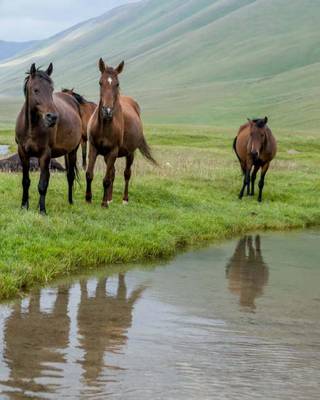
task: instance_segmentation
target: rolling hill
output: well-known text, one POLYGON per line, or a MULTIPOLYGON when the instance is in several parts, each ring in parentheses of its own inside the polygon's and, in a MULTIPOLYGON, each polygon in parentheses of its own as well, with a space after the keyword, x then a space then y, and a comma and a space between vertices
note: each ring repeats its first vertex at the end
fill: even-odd
POLYGON ((11 42, 0 40, 0 61, 13 57, 22 52, 25 50, 29 49, 34 46, 38 43, 37 41, 17 42, 11 42))
POLYGON ((45 41, 9 61, 0 63, 0 121, 6 125, 12 122, 17 109, 17 96, 21 96, 21 88, 24 75, 32 61, 43 66, 53 60, 55 68, 54 77, 57 89, 63 86, 73 87, 93 100, 97 99, 99 74, 96 61, 102 55, 111 65, 126 59, 126 69, 121 81, 123 91, 136 97, 141 104, 146 120, 159 123, 181 123, 210 124, 223 127, 238 126, 246 116, 269 115, 274 127, 290 130, 317 132, 320 121, 320 39, 318 23, 320 19, 320 2, 315 0, 163 0, 145 0, 140 2, 122 6, 97 18, 86 21, 45 41))

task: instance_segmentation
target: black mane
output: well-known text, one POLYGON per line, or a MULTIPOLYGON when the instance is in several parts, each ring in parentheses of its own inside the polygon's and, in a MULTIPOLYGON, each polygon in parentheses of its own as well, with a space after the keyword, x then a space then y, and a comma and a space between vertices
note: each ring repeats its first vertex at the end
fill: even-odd
POLYGON ((255 125, 259 128, 264 128, 266 124, 266 122, 264 118, 263 119, 259 118, 255 119, 253 119, 252 122, 256 124, 255 125))
POLYGON ((61 90, 63 91, 61 92, 66 93, 70 93, 71 91, 71 95, 76 99, 78 103, 83 105, 84 104, 93 103, 87 100, 81 95, 77 93, 72 90, 70 90, 65 88, 61 90))
MULTIPOLYGON (((52 85, 53 85, 53 82, 49 75, 44 71, 40 70, 40 68, 38 68, 35 75, 36 76, 42 79, 43 79, 52 85)), ((27 94, 27 85, 29 81, 31 75, 30 72, 27 72, 26 75, 27 75, 25 78, 23 90, 25 97, 27 94)))

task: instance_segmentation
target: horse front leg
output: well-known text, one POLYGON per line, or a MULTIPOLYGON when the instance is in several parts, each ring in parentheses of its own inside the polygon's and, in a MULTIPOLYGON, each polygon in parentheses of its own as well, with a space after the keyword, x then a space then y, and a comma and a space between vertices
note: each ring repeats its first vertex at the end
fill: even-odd
POLYGON ((21 208, 24 209, 28 210, 29 208, 29 191, 31 180, 30 182, 30 177, 29 173, 30 169, 30 158, 23 152, 21 148, 19 148, 18 151, 22 166, 23 174, 22 182, 23 190, 21 208))
POLYGON ((73 203, 73 186, 74 182, 77 172, 77 164, 76 166, 77 160, 77 149, 75 149, 67 155, 68 162, 67 163, 67 170, 68 190, 68 200, 70 205, 74 204, 73 203))
POLYGON ((115 177, 115 165, 112 170, 111 177, 111 183, 109 188, 107 197, 108 201, 108 204, 111 204, 113 200, 113 188, 115 177))
POLYGON ((92 192, 91 185, 93 180, 95 163, 97 158, 98 153, 96 148, 95 147, 91 142, 89 145, 89 161, 87 170, 86 175, 86 183, 87 185, 86 190, 86 194, 85 198, 88 203, 92 203, 92 192))
POLYGON ((39 179, 38 189, 40 197, 39 202, 39 208, 40 214, 45 215, 46 215, 46 204, 45 206, 46 195, 49 183, 50 177, 50 170, 49 170, 51 158, 50 152, 45 154, 39 158, 40 174, 40 181, 39 179))
POLYGON ((123 204, 128 204, 129 200, 129 184, 131 176, 131 168, 134 161, 134 154, 130 154, 130 155, 126 157, 126 167, 124 172, 125 186, 124 194, 123 199, 123 204))
POLYGON ((257 174, 260 167, 261 166, 254 166, 254 168, 251 178, 251 191, 250 196, 254 196, 255 192, 255 183, 257 174))
POLYGON ((262 202, 262 195, 265 182, 265 177, 267 172, 269 168, 270 163, 266 163, 262 168, 261 172, 261 176, 259 184, 259 192, 258 201, 261 202, 262 202))
POLYGON ((111 150, 111 152, 106 156, 105 157, 106 169, 106 173, 105 177, 103 181, 104 193, 101 206, 104 208, 108 208, 108 197, 109 191, 113 181, 112 182, 113 172, 115 167, 115 163, 118 153, 118 148, 111 150))
POLYGON ((239 195, 239 199, 241 200, 243 198, 244 194, 246 188, 250 188, 250 173, 251 169, 247 168, 245 171, 244 176, 243 185, 239 195))

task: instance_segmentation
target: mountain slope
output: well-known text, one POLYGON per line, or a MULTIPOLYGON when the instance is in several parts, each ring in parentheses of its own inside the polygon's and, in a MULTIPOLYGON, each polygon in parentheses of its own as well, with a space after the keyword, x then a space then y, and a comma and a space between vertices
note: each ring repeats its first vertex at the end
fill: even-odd
POLYGON ((157 122, 208 123, 223 126, 236 126, 247 116, 268 114, 276 127, 301 130, 317 130, 320 122, 319 108, 320 88, 320 36, 318 32, 318 22, 320 18, 320 2, 316 0, 195 0, 146 0, 139 3, 122 6, 102 16, 83 23, 44 42, 22 56, 0 64, 0 95, 16 96, 20 93, 24 73, 33 60, 42 65, 54 60, 56 87, 71 86, 93 99, 97 99, 98 87, 97 59, 103 55, 111 65, 126 59, 126 69, 121 81, 123 90, 139 99, 147 119, 157 122))
POLYGON ((36 41, 22 42, 11 42, 0 40, 0 61, 13 57, 27 49, 29 49, 34 46, 37 42, 36 41))

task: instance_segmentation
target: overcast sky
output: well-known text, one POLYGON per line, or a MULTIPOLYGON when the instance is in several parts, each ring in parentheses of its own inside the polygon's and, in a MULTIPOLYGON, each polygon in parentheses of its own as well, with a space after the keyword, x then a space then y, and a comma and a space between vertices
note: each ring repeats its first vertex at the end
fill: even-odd
POLYGON ((40 0, 0 0, 0 40, 15 41, 23 41, 46 38, 67 28, 77 23, 102 14, 110 9, 122 4, 132 2, 138 0, 40 0))

